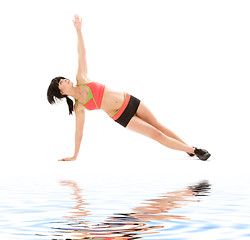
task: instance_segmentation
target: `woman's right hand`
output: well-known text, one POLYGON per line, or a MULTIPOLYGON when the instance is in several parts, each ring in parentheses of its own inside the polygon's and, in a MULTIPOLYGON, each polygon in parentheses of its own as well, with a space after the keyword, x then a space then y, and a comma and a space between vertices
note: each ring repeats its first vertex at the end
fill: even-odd
POLYGON ((72 20, 77 31, 80 31, 82 26, 82 18, 80 19, 78 15, 74 15, 74 20, 72 20))
POLYGON ((75 161, 77 159, 74 157, 67 157, 69 158, 64 158, 57 161, 75 161))

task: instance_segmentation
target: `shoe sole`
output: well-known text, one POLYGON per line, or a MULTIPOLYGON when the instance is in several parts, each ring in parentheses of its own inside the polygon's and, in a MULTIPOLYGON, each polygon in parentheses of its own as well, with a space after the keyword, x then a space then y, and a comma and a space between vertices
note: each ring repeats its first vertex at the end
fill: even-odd
POLYGON ((203 161, 206 161, 211 155, 212 154, 208 153, 204 155, 200 158, 199 159, 203 161))

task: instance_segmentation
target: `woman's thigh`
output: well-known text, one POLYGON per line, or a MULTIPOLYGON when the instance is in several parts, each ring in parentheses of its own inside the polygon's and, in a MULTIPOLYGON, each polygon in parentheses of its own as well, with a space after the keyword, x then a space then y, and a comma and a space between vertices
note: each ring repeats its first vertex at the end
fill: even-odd
POLYGON ((159 129, 160 125, 161 125, 153 114, 144 103, 141 102, 137 110, 136 115, 136 116, 140 118, 147 123, 153 126, 158 129, 159 129))
POLYGON ((155 139, 156 139, 162 135, 162 134, 160 131, 150 124, 144 121, 140 118, 138 116, 134 116, 130 121, 127 126, 126 128, 133 131, 141 134, 150 138, 155 139))

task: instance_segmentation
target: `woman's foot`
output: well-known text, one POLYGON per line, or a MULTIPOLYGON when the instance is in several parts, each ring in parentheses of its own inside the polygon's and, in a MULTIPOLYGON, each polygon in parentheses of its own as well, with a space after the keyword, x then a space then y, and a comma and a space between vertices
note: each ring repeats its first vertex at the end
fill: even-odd
POLYGON ((191 157, 195 156, 194 151, 196 148, 195 147, 191 147, 193 148, 192 151, 193 152, 185 152, 191 157))
POLYGON ((191 157, 195 156, 195 154, 187 152, 186 153, 191 157))

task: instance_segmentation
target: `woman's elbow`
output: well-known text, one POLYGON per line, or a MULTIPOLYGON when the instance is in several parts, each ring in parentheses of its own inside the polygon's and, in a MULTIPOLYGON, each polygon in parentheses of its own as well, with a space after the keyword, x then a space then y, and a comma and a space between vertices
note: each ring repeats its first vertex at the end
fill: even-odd
POLYGON ((75 133, 75 136, 78 138, 82 138, 82 134, 83 135, 81 130, 77 130, 75 133))

